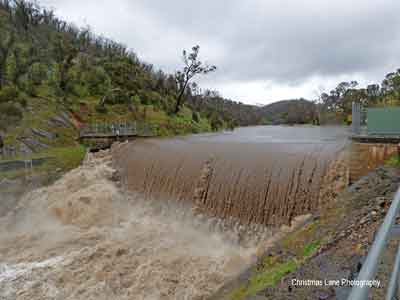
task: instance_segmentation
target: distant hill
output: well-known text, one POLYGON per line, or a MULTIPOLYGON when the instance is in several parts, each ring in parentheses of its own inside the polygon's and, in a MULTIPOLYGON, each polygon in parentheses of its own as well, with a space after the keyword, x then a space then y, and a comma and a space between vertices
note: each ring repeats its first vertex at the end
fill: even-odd
POLYGON ((214 91, 200 92, 199 86, 194 83, 187 87, 182 97, 184 103, 179 113, 175 112, 177 97, 180 92, 180 83, 176 74, 168 74, 139 59, 136 54, 122 44, 101 36, 97 36, 86 28, 79 28, 56 17, 52 10, 38 6, 35 1, 0 0, 0 133, 9 152, 22 155, 42 152, 46 149, 75 147, 77 134, 80 128, 90 123, 111 123, 131 121, 138 121, 154 125, 156 135, 163 136, 194 133, 250 125, 260 124, 258 108, 225 99, 214 91))
POLYGON ((314 103, 310 101, 303 99, 294 99, 290 100, 284 100, 273 103, 260 108, 262 123, 265 124, 275 125, 282 124, 301 124, 312 123, 315 118, 315 114, 316 108, 314 103))

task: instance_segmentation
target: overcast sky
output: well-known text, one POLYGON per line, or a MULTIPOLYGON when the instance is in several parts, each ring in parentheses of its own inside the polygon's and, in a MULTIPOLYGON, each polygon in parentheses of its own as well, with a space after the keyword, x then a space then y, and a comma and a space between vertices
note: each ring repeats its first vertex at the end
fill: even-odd
POLYGON ((225 97, 248 103, 267 103, 278 100, 302 97, 313 98, 318 91, 330 91, 340 80, 357 80, 363 85, 373 82, 380 82, 385 74, 400 67, 400 0, 394 0, 230 0, 111 0, 40 0, 41 4, 55 9, 59 16, 80 26, 89 25, 94 31, 123 43, 135 51, 141 59, 168 72, 173 72, 181 66, 181 51, 197 44, 201 45, 200 54, 202 59, 219 67, 216 73, 198 80, 202 88, 216 89, 225 97))

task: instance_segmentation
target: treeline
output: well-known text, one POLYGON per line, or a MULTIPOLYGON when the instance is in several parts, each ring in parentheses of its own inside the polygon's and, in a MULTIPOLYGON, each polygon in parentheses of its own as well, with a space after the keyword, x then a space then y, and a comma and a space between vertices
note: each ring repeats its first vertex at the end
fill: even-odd
POLYGON ((302 99, 280 101, 263 107, 263 124, 301 124, 310 123, 317 124, 338 123, 349 122, 352 111, 352 102, 359 103, 364 107, 400 106, 400 68, 399 70, 387 74, 380 84, 376 83, 367 85, 366 87, 359 87, 359 83, 356 81, 340 82, 336 87, 329 92, 323 92, 313 101, 302 99))
POLYGON ((312 102, 302 98, 298 99, 284 100, 273 103, 260 108, 263 118, 261 123, 268 125, 291 124, 314 124, 319 123, 318 118, 316 112, 316 105, 312 102))
MULTIPOLYGON (((208 118, 214 129, 218 129, 222 126, 248 125, 258 122, 246 113, 253 110, 250 106, 234 103, 208 92, 199 94, 194 91, 199 88, 193 84, 184 84, 184 71, 173 74, 168 74, 156 69, 150 64, 140 61, 134 52, 130 50, 124 45, 107 38, 93 34, 89 28, 79 28, 56 17, 51 9, 43 8, 32 2, 20 0, 0 0, 0 111, 3 127, 15 119, 21 118, 23 111, 31 97, 48 97, 56 100, 67 107, 71 107, 84 98, 97 99, 96 111, 106 114, 112 105, 119 104, 126 105, 126 110, 134 110, 139 106, 151 106, 170 115, 176 114, 184 104, 192 108, 194 119, 201 117, 208 118)), ((201 66, 195 61, 196 66, 204 73, 211 70, 201 66)), ((191 62, 191 53, 186 60, 191 62)))
POLYGON ((199 111, 212 120, 212 127, 218 127, 225 122, 231 128, 238 126, 258 125, 262 123, 262 112, 258 106, 248 105, 230 100, 221 97, 217 91, 213 91, 207 90, 203 93, 196 93, 197 90, 196 85, 188 94, 188 103, 194 110, 199 111), (194 95, 192 91, 195 91, 194 95))
POLYGON ((317 101, 316 101, 322 111, 342 113, 345 115, 351 114, 352 106, 352 102, 360 103, 366 107, 393 106, 400 105, 400 68, 397 71, 387 74, 380 84, 371 84, 364 88, 358 88, 358 81, 343 82, 339 83, 336 88, 335 88, 328 93, 322 93, 317 101))

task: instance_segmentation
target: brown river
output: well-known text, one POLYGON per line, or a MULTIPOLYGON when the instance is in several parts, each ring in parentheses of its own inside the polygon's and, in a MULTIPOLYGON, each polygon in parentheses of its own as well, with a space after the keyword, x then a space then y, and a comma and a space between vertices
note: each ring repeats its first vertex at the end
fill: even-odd
MULTIPOLYGON (((0 299, 96 299, 140 299, 144 300, 185 299, 207 299, 225 283, 239 274, 251 264, 278 238, 306 219, 325 200, 320 188, 326 184, 324 179, 342 151, 349 146, 347 128, 339 127, 265 127, 240 128, 232 132, 205 134, 165 139, 145 139, 117 145, 109 152, 88 155, 82 166, 68 173, 52 185, 31 192, 18 199, 16 207, 0 220, 0 299)), ((376 154, 377 160, 388 154, 389 150, 365 150, 366 155, 383 152, 383 156, 376 154)), ((346 151, 359 158, 359 151, 346 151)))

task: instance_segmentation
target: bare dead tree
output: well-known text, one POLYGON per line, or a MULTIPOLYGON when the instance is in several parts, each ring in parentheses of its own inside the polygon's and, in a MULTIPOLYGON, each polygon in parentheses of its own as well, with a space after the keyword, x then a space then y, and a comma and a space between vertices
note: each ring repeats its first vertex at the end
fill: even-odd
POLYGON ((181 107, 182 103, 183 96, 189 83, 191 79, 197 75, 202 74, 207 74, 216 70, 216 66, 212 65, 213 66, 204 65, 198 58, 199 51, 201 47, 197 45, 192 48, 192 51, 189 55, 186 50, 183 50, 183 57, 184 67, 182 71, 176 72, 175 77, 176 81, 178 85, 178 93, 175 110, 175 113, 178 113, 181 107))

